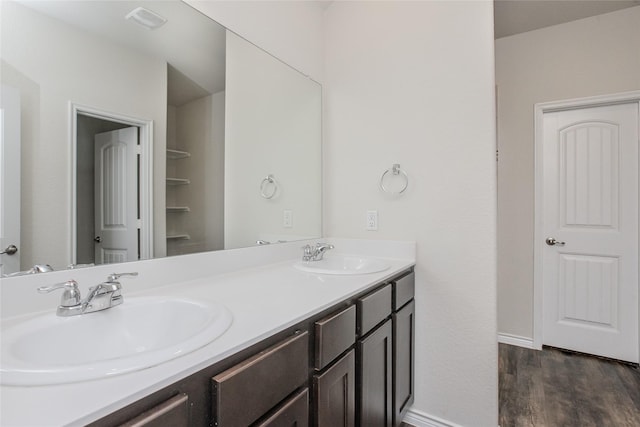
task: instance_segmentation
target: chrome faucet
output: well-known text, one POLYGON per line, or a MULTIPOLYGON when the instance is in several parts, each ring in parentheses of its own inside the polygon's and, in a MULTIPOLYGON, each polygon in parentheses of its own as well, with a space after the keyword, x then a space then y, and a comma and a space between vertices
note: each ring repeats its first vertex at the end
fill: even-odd
POLYGON ((89 288, 89 293, 86 298, 82 299, 78 284, 75 280, 71 280, 49 286, 44 286, 37 289, 39 293, 49 293, 58 289, 63 289, 63 292, 60 304, 57 309, 56 314, 63 317, 86 314, 110 308, 123 303, 123 297, 121 293, 122 286, 117 280, 122 276, 138 276, 137 272, 132 273, 114 273, 109 275, 106 281, 94 287, 89 288))
POLYGON ((313 261, 317 261, 322 260, 324 255, 327 250, 334 249, 334 245, 326 243, 317 243, 314 247, 308 244, 303 247, 303 253, 302 260, 306 262, 313 261))

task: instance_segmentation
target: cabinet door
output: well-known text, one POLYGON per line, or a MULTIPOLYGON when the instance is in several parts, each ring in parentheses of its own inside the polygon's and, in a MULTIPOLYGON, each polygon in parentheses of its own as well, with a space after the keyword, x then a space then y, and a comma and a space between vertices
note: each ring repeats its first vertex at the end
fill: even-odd
POLYGON ((415 320, 415 302, 412 301, 399 311, 393 314, 393 397, 393 425, 397 427, 401 425, 404 416, 409 406, 413 403, 414 397, 414 374, 415 320))
POLYGON ((388 320, 363 340, 358 341, 359 359, 359 379, 358 384, 359 396, 358 415, 359 425, 364 427, 391 426, 392 420, 392 327, 391 320, 388 320))
POLYGON ((355 427, 355 357, 354 350, 351 350, 337 362, 322 374, 313 376, 315 401, 314 401, 315 423, 316 427, 355 427))
POLYGON ((289 399, 277 409, 274 413, 264 420, 256 424, 255 427, 307 427, 309 424, 309 393, 308 388, 306 388, 289 399))
POLYGON ((166 426, 181 427, 189 427, 188 395, 184 394, 180 394, 154 407, 131 420, 121 425, 121 427, 162 427, 166 426))

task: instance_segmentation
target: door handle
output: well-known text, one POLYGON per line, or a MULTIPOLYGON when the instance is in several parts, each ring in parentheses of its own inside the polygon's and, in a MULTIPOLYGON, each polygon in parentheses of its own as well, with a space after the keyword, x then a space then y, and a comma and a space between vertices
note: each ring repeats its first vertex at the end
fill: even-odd
POLYGON ((556 245, 560 246, 564 246, 566 242, 559 241, 552 237, 548 237, 545 241, 547 245, 552 246, 556 245))
POLYGON ((100 243, 101 243, 101 238, 100 236, 96 236, 93 240, 95 241, 93 242, 100 243))
POLYGON ((0 255, 2 254, 13 255, 18 252, 18 247, 12 244, 8 246, 4 249, 5 250, 0 251, 0 255))

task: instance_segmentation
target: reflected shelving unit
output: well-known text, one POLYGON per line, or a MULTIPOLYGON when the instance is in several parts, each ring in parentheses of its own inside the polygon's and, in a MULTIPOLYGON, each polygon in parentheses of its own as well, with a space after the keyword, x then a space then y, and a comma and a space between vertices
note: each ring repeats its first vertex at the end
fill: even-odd
POLYGON ((167 160, 176 160, 190 157, 192 155, 188 152, 174 149, 167 149, 167 160))
MULTIPOLYGON (((172 205, 178 200, 177 193, 173 194, 169 193, 177 191, 177 189, 169 190, 171 188, 186 186, 192 183, 189 178, 174 177, 166 176, 167 193, 167 203, 166 210, 167 214, 174 214, 179 215, 183 213, 191 212, 189 206, 172 205)), ((184 240, 191 240, 190 234, 172 230, 181 229, 180 225, 184 221, 174 215, 167 216, 167 234, 166 238, 168 243, 184 240)), ((168 173, 175 171, 176 167, 170 167, 172 162, 191 157, 190 152, 174 149, 166 149, 167 169, 168 173)))

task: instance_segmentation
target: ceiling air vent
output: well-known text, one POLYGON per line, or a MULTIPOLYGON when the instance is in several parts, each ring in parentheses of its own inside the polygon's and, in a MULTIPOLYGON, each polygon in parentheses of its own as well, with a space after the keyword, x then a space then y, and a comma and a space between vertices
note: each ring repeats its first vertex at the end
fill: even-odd
POLYGON ((167 19, 156 13, 148 9, 142 7, 138 7, 127 14, 125 18, 130 19, 140 25, 149 30, 153 30, 158 28, 167 22, 167 19))

